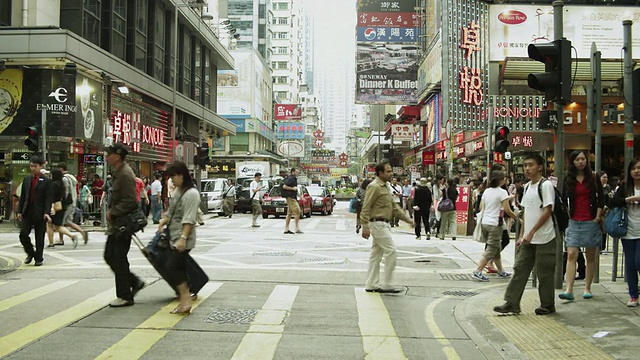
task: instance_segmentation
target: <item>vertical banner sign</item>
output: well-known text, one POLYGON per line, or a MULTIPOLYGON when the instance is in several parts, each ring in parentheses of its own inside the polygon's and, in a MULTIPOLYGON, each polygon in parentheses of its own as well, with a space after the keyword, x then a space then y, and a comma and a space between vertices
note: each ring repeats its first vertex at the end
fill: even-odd
POLYGON ((359 0, 357 7, 357 61, 356 103, 367 104, 405 104, 411 102, 417 102, 418 50, 418 42, 420 37, 418 20, 414 8, 416 2, 408 0, 359 0))
POLYGON ((456 220, 457 224, 467 223, 468 219, 468 213, 470 198, 470 185, 458 185, 457 188, 459 193, 458 200, 456 203, 456 220))

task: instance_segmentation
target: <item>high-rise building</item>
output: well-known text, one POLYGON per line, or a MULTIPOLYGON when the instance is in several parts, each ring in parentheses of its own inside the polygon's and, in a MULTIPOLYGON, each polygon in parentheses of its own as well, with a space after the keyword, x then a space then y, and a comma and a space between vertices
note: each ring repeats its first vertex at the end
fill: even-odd
POLYGON ((271 0, 273 19, 271 26, 272 32, 271 49, 272 47, 271 67, 273 71, 274 101, 280 103, 287 103, 296 104, 300 103, 299 88, 302 81, 302 66, 301 35, 299 30, 303 19, 301 19, 302 9, 300 0, 271 0))
POLYGON ((271 8, 271 0, 219 0, 218 5, 219 21, 216 26, 219 30, 222 37, 226 37, 228 33, 234 30, 240 37, 236 40, 230 40, 235 43, 235 47, 239 49, 254 48, 260 53, 267 63, 270 63, 271 53, 271 45, 270 18, 272 17, 271 8), (228 19, 228 23, 222 23, 228 19))

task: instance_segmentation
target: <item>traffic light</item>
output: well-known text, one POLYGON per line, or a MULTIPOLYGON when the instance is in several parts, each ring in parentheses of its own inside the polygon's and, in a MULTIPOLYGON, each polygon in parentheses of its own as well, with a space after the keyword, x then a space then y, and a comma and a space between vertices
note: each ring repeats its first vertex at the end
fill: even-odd
POLYGON ((36 152, 38 151, 39 147, 39 133, 37 127, 33 126, 32 126, 25 128, 25 132, 27 136, 27 137, 24 141, 24 143, 27 147, 29 151, 36 152))
POLYGON ((498 126, 495 133, 495 138, 494 151, 498 153, 502 153, 506 152, 508 147, 509 147, 510 143, 507 139, 507 137, 510 131, 508 127, 504 126, 498 126))
POLYGON ((528 54, 531 59, 545 63, 545 73, 532 73, 528 75, 528 87, 545 92, 545 97, 548 102, 559 102, 566 103, 571 101, 571 42, 563 38, 549 43, 531 44, 528 47, 528 54))
POLYGON ((209 153, 209 147, 208 143, 204 142, 204 144, 203 142, 198 150, 198 163, 203 169, 206 165, 210 164, 209 153))
POLYGON ((541 130, 558 129, 558 120, 557 111, 551 110, 542 110, 539 115, 538 120, 538 128, 541 130))

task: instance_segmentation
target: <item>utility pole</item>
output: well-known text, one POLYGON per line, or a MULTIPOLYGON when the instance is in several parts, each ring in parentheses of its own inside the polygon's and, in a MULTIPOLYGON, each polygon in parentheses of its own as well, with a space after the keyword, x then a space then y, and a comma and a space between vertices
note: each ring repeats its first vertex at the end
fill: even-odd
MULTIPOLYGON (((587 86, 588 125, 589 131, 595 131, 595 170, 598 176, 601 170, 602 150, 601 151, 602 133, 602 97, 601 74, 601 52, 597 50, 596 44, 592 42, 591 51, 591 71, 593 83, 587 86)), ((600 256, 596 256, 596 270, 594 282, 599 283, 600 256)))
MULTIPOLYGON (((555 169, 554 173, 557 179, 557 184, 560 188, 564 182, 564 120, 563 111, 564 109, 562 101, 555 101, 555 110, 558 116, 557 127, 555 133, 554 156, 554 163, 555 169)), ((556 239, 556 260, 555 283, 555 289, 563 289, 563 254, 564 246, 563 241, 556 239)), ((564 2, 559 0, 552 2, 554 14, 554 40, 559 40, 563 38, 563 10, 564 2)), ((562 71, 571 71, 571 69, 562 69, 562 71)))
POLYGON ((634 144, 633 123, 632 114, 633 110, 632 103, 633 94, 632 81, 633 83, 632 74, 633 65, 632 62, 632 20, 625 20, 622 22, 623 26, 624 66, 624 107, 625 129, 624 172, 626 174, 628 167, 634 156, 634 144))

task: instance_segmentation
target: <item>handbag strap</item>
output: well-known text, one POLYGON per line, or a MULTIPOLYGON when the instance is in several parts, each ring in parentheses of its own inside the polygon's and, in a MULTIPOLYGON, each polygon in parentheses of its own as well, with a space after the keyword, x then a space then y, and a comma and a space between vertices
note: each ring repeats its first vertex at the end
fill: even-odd
POLYGON ((167 223, 166 226, 169 226, 175 213, 177 207, 180 203, 180 201, 181 199, 184 194, 185 193, 191 189, 186 189, 188 190, 183 191, 178 198, 170 214, 168 225, 167 223))

